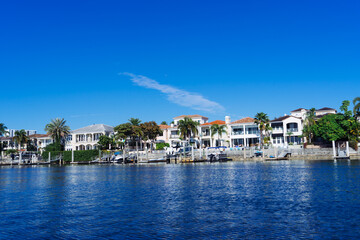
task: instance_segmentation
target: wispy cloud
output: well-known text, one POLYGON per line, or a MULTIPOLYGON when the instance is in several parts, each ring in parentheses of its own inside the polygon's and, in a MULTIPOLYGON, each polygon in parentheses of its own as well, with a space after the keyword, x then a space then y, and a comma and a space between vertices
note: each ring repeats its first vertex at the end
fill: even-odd
POLYGON ((181 106, 188 107, 193 109, 212 113, 219 112, 224 112, 225 108, 218 103, 205 98, 201 94, 188 92, 169 85, 161 84, 155 80, 149 78, 145 76, 133 74, 134 73, 120 73, 120 75, 125 75, 130 77, 132 82, 139 86, 151 89, 157 90, 165 94, 170 102, 172 102, 181 106))

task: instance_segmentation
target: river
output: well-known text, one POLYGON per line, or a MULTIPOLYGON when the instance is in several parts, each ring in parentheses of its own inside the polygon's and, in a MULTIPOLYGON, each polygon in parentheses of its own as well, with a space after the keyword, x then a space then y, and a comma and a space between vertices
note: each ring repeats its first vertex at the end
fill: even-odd
POLYGON ((159 239, 258 239, 262 238, 285 239, 360 239, 360 161, 298 161, 262 162, 241 162, 164 165, 109 165, 6 167, 0 168, 0 239, 159 239))

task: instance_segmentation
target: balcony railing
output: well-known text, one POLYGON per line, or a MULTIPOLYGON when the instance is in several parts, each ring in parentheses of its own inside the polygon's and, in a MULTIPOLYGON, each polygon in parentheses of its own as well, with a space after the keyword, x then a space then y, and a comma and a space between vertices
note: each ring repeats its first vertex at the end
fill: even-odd
POLYGON ((174 139, 175 138, 179 138, 181 136, 177 135, 171 134, 173 135, 169 135, 171 136, 169 137, 174 139))
POLYGON ((290 132, 298 132, 298 128, 288 128, 287 131, 290 132))
POLYGON ((243 135, 244 134, 243 130, 242 132, 232 132, 232 135, 243 135))

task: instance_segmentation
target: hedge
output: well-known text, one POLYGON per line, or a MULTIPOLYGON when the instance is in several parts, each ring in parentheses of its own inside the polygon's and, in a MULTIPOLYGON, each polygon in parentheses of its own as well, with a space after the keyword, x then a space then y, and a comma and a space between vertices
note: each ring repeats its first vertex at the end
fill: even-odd
MULTIPOLYGON (((74 151, 74 160, 75 162, 86 161, 91 161, 95 158, 99 156, 99 150, 77 150, 79 151, 74 151)), ((59 156, 60 154, 62 155, 65 162, 71 162, 72 160, 72 151, 51 151, 51 158, 53 158, 55 156, 59 156)), ((42 156, 44 160, 48 159, 49 153, 48 151, 44 151, 42 154, 42 156)))

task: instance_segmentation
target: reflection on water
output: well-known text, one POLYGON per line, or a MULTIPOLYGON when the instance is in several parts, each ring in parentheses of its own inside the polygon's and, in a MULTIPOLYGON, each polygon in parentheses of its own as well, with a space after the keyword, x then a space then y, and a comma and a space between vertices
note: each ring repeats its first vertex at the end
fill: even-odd
POLYGON ((283 162, 243 162, 189 165, 115 166, 18 167, 5 167, 0 169, 0 239, 36 238, 51 239, 74 239, 173 238, 214 238, 218 239, 241 238, 257 239, 262 238, 307 238, 360 238, 360 163, 356 161, 349 162, 317 161, 285 161, 283 162))

